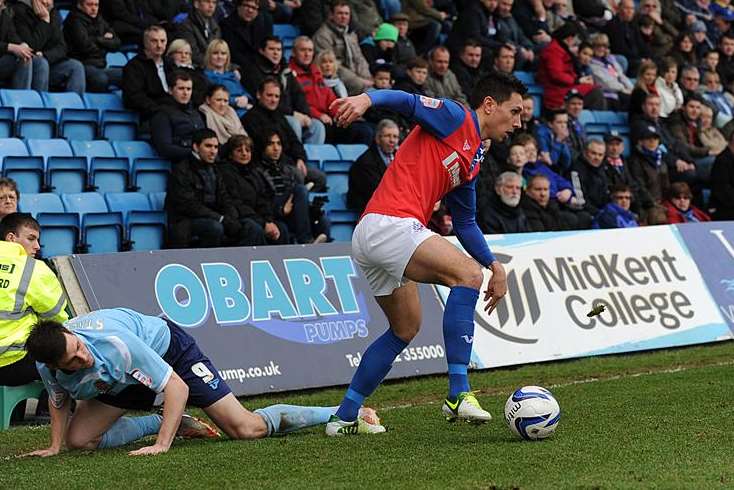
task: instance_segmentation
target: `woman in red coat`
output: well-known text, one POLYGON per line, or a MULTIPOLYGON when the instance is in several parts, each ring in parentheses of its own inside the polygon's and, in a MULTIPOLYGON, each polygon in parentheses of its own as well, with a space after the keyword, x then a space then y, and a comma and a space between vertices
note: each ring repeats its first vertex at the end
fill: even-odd
POLYGON ((705 212, 694 206, 691 203, 692 194, 687 183, 683 182, 677 182, 670 185, 670 198, 664 202, 664 206, 667 212, 667 219, 669 224, 673 224, 691 222, 699 222, 710 221, 711 219, 705 212))
POLYGON ((578 27, 571 22, 567 22, 552 33, 553 39, 541 53, 536 78, 544 88, 543 101, 545 109, 557 109, 563 107, 565 95, 572 89, 578 90, 584 97, 585 108, 593 110, 605 110, 606 106, 602 91, 594 85, 592 76, 579 77, 576 71, 574 61, 574 53, 577 49, 579 44, 578 27))

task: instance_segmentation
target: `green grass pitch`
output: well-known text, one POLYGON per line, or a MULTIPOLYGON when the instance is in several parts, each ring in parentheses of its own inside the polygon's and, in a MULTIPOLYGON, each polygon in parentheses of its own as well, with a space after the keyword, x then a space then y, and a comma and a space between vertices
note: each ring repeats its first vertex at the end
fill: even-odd
MULTIPOLYGON (((447 423, 440 414, 440 402, 446 388, 446 378, 438 376, 384 384, 369 401, 377 408, 389 432, 378 436, 328 439, 321 428, 253 442, 227 441, 176 441, 169 454, 136 459, 125 454, 133 447, 95 452, 67 452, 50 459, 15 459, 14 455, 47 445, 47 427, 19 427, 0 433, 0 488, 78 488, 82 489, 229 488, 453 488, 734 488, 734 447, 731 443, 734 430, 733 388, 734 341, 711 345, 622 356, 611 356, 472 373, 471 380, 481 402, 496 418, 484 426, 447 423), (515 388, 529 383, 549 387, 559 401, 563 413, 557 433, 549 440, 537 442, 516 441, 502 419, 504 401, 515 388)), ((343 389, 329 389, 295 394, 253 398, 242 401, 251 409, 277 402, 322 405, 338 403, 343 389)))

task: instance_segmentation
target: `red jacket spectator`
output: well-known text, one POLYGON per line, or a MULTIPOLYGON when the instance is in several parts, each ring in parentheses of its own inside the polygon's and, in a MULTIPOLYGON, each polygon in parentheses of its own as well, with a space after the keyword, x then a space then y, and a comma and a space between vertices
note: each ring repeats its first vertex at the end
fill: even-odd
POLYGON ((536 78, 543 87, 543 101, 545 108, 554 109, 564 106, 564 96, 572 89, 576 89, 584 96, 594 89, 594 84, 581 84, 577 83, 578 76, 575 70, 572 55, 564 48, 560 39, 553 39, 541 53, 536 78))
POLYGON ((329 107, 332 102, 337 99, 336 94, 330 88, 325 85, 321 71, 315 63, 311 63, 307 68, 302 67, 292 59, 289 65, 291 71, 295 74, 296 78, 301 85, 305 94, 307 103, 308 103, 312 117, 319 118, 322 114, 326 114, 332 117, 336 116, 336 110, 330 112, 329 107))
POLYGON ((663 203, 666 210, 667 216, 667 222, 670 224, 675 224, 691 222, 703 222, 710 221, 711 219, 708 214, 696 207, 691 205, 688 211, 684 212, 675 207, 675 206, 669 199, 663 203), (692 215, 693 220, 688 217, 687 214, 692 215))

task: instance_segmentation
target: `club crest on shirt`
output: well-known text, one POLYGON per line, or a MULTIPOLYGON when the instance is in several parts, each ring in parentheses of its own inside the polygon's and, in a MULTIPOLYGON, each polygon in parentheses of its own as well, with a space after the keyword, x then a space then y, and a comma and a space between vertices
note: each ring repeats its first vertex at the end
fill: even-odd
POLYGON ((110 391, 112 387, 111 385, 101 380, 98 380, 94 382, 95 389, 101 393, 106 393, 110 391))
POLYGON ((470 165, 469 171, 470 176, 478 164, 479 166, 483 161, 485 154, 487 150, 484 146, 480 145, 470 165))
POLYGON ((145 386, 149 388, 152 386, 153 382, 152 378, 144 373, 138 369, 134 369, 131 373, 132 377, 145 386))
POLYGON ((419 96, 420 101, 423 106, 427 108, 433 109, 437 109, 441 107, 443 102, 439 99, 437 99, 425 96, 419 96))

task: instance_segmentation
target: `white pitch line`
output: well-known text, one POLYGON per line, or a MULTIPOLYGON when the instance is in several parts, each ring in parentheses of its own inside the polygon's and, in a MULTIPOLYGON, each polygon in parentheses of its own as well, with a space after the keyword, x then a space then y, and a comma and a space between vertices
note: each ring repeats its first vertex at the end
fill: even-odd
MULTIPOLYGON (((676 366, 678 367, 659 370, 652 370, 629 374, 621 375, 615 375, 607 377, 594 377, 554 384, 545 387, 549 389, 562 388, 572 386, 599 382, 614 381, 625 379, 631 379, 645 376, 661 374, 672 374, 692 370, 713 367, 721 367, 734 365, 734 360, 729 361, 722 361, 717 363, 698 366, 676 366)), ((427 401, 423 403, 411 403, 382 407, 378 410, 382 412, 400 409, 413 408, 419 406, 426 406, 435 405, 444 401, 435 400, 433 401, 427 401)), ((510 394, 503 391, 493 391, 490 395, 499 395, 510 394)))

